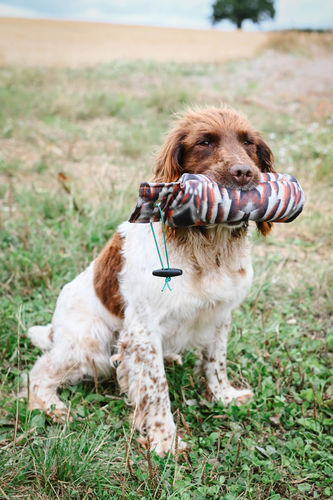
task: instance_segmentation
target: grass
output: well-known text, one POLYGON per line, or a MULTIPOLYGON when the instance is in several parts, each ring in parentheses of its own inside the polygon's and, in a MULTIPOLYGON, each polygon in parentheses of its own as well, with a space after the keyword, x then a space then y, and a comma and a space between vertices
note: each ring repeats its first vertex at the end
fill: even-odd
POLYGON ((280 56, 275 62, 275 76, 283 75, 290 87, 286 94, 282 83, 272 89, 272 80, 258 78, 258 66, 268 75, 272 57, 271 52, 254 60, 216 65, 186 65, 147 63, 117 63, 79 70, 3 68, 0 73, 0 139, 2 147, 0 163, 2 223, 0 238, 1 265, 0 462, 0 497, 42 499, 58 498, 239 499, 332 498, 332 438, 328 431, 332 420, 332 386, 331 355, 333 344, 332 311, 332 227, 333 175, 331 150, 333 117, 329 85, 323 76, 320 94, 297 87, 297 99, 293 91, 298 81, 297 73, 312 64, 306 56, 280 56), (222 100, 246 112, 256 128, 262 130, 276 156, 278 170, 293 173, 302 183, 307 200, 305 212, 292 225, 278 225, 265 242, 252 232, 255 278, 252 290, 242 307, 234 313, 229 350, 229 376, 236 386, 246 379, 255 391, 254 401, 239 408, 233 405, 227 408, 204 401, 202 383, 193 377, 194 353, 185 353, 183 367, 172 365, 167 368, 173 412, 179 411, 179 428, 192 449, 183 457, 159 459, 154 453, 143 451, 131 437, 131 409, 120 394, 115 378, 97 386, 89 382, 61 390, 61 398, 70 404, 73 421, 59 426, 37 411, 28 412, 25 403, 16 399, 21 374, 27 372, 40 352, 24 337, 29 325, 49 322, 61 286, 86 267, 134 206, 139 181, 149 178, 154 152, 162 142, 172 112, 192 104, 217 104, 222 100), (66 176, 59 182, 59 171, 66 176))

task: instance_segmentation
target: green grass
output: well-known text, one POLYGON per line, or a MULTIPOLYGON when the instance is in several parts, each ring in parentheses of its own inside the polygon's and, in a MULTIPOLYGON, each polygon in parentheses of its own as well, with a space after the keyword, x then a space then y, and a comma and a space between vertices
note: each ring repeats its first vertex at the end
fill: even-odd
MULTIPOLYGON (((333 196, 332 139, 333 111, 329 106, 330 89, 323 84, 321 95, 307 95, 300 107, 292 108, 293 97, 270 94, 270 83, 251 70, 252 61, 215 65, 185 65, 146 63, 122 63, 77 70, 4 68, 0 72, 0 139, 3 144, 0 161, 2 223, 0 237, 1 326, 0 333, 0 498, 69 498, 272 499, 332 498, 332 438, 329 432, 332 416, 332 387, 331 354, 333 345, 332 308, 332 208, 333 196), (172 113, 191 104, 219 104, 222 100, 247 113, 254 126, 261 130, 275 153, 279 171, 291 172, 301 181, 308 201, 304 213, 292 225, 277 225, 265 242, 252 232, 255 278, 252 290, 242 307, 234 313, 228 356, 230 379, 239 386, 245 378, 254 390, 254 401, 239 408, 233 405, 226 409, 203 399, 205 389, 193 374, 195 354, 185 353, 183 366, 167 367, 173 413, 180 412, 180 430, 192 449, 183 457, 161 458, 142 450, 131 435, 131 411, 113 379, 99 384, 97 393, 92 382, 62 389, 61 396, 71 407, 73 421, 58 426, 37 411, 28 412, 25 403, 16 399, 21 374, 29 370, 40 352, 24 337, 29 325, 49 323, 60 288, 84 269, 134 207, 139 181, 149 178, 154 152, 162 142, 172 113), (68 175, 69 195, 57 179, 59 171, 68 175), (271 113, 272 102, 277 110, 271 113)), ((307 60, 295 56, 288 77, 292 87, 297 68, 307 60)), ((260 65, 267 64, 265 56, 261 56, 260 65)))

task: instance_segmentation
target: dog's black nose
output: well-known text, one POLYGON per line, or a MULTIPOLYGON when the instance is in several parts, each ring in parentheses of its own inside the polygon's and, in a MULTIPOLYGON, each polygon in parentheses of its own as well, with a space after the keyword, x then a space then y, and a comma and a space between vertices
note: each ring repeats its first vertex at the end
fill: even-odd
POLYGON ((250 165, 242 164, 236 164, 231 167, 230 170, 231 175, 236 184, 242 187, 246 185, 253 179, 254 175, 253 169, 250 165))

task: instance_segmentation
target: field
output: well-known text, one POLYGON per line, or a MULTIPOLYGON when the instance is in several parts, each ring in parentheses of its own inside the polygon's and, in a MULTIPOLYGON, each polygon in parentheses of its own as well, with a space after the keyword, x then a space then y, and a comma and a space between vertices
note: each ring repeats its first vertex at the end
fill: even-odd
POLYGON ((236 41, 239 53, 220 59, 202 53, 199 59, 180 48, 177 61, 156 50, 144 58, 145 43, 139 48, 137 39, 122 57, 84 59, 74 41, 69 53, 79 58, 68 63, 68 53, 52 47, 25 55, 14 40, 5 46, 1 35, 0 102, 0 195, 1 211, 0 256, 1 308, 0 343, 0 498, 12 499, 165 498, 176 499, 285 499, 332 498, 332 439, 328 429, 332 422, 333 274, 333 166, 332 35, 285 33, 267 37, 262 45, 244 54, 236 41), (131 409, 119 391, 116 380, 95 384, 89 381, 61 390, 61 398, 69 404, 74 421, 56 425, 38 411, 28 413, 25 402, 17 400, 21 375, 28 372, 39 353, 25 337, 29 325, 49 323, 60 288, 88 265, 135 205, 138 183, 149 178, 155 152, 162 143, 174 113, 191 105, 219 105, 222 101, 246 113, 275 153, 277 171, 295 174, 307 195, 304 213, 292 224, 278 224, 264 242, 252 229, 255 281, 246 302, 234 314, 228 354, 230 378, 237 387, 245 378, 254 389, 254 400, 241 407, 224 407, 205 401, 203 383, 193 378, 194 353, 185 353, 182 366, 167 366, 173 412, 191 450, 183 456, 161 458, 140 448, 131 434, 131 409))
POLYGON ((246 57, 253 56, 268 39, 268 34, 259 32, 249 33, 239 32, 235 33, 218 31, 163 28, 63 21, 18 19, 4 18, 0 20, 0 64, 40 65, 53 66, 68 66, 73 67, 86 66, 118 60, 143 60, 185 62, 219 62, 232 59, 236 57, 246 57))

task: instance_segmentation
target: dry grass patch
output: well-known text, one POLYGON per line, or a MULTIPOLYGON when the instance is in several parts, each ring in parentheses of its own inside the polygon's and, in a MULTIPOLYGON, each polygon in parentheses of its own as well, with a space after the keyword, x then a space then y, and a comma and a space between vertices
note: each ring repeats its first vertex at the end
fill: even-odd
POLYGON ((289 30, 291 31, 271 32, 264 48, 272 49, 279 52, 291 53, 291 52, 308 56, 314 56, 324 50, 328 52, 331 52, 333 48, 333 32, 304 32, 289 30))
POLYGON ((114 61, 133 60, 147 60, 163 62, 218 62, 240 58, 253 57, 267 40, 267 34, 262 32, 224 32, 217 30, 199 30, 117 25, 112 24, 65 21, 0 18, 0 64, 31 66, 36 65, 70 67, 87 66, 114 61))

